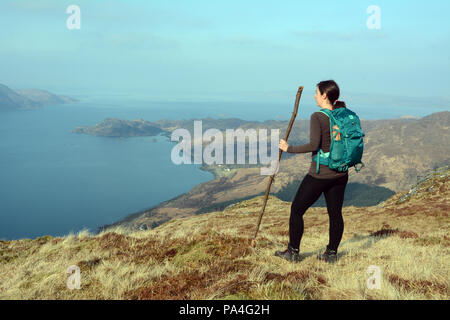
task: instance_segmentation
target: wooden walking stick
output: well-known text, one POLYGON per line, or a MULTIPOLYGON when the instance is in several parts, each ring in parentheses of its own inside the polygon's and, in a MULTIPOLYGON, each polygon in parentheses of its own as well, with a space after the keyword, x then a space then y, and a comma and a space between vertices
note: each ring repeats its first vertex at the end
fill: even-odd
MULTIPOLYGON (((264 212, 268 198, 269 193, 270 191, 271 185, 274 179, 275 173, 270 176, 270 177, 266 190, 265 196, 262 208, 259 217, 255 233, 252 240, 251 241, 250 246, 255 248, 256 244, 256 239, 264 212)), ((294 108, 288 127, 286 131, 285 138, 284 140, 287 141, 294 122, 297 114, 299 103, 303 89, 303 86, 300 86, 297 93, 294 108)), ((277 166, 279 166, 279 164, 283 150, 279 149, 278 161, 277 166)))

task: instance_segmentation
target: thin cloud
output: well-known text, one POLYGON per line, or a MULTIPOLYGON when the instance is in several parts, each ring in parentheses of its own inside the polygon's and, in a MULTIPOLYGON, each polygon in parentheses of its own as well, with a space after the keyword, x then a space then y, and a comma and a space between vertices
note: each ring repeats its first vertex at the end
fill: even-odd
POLYGON ((43 0, 39 1, 33 0, 34 1, 24 0, 15 0, 13 1, 8 1, 4 3, 6 7, 7 8, 13 10, 17 10, 21 11, 26 10, 45 11, 50 10, 58 10, 62 7, 65 8, 64 4, 63 4, 59 1, 55 1, 43 0))
POLYGON ((371 30, 355 32, 341 32, 325 30, 297 30, 289 32, 292 36, 309 40, 323 41, 324 38, 328 41, 370 41, 376 39, 383 39, 387 38, 387 34, 383 31, 377 30, 371 30))
POLYGON ((166 49, 179 49, 181 46, 178 40, 160 36, 151 32, 140 32, 122 31, 124 32, 108 33, 104 34, 99 32, 91 33, 89 38, 83 41, 82 45, 93 47, 100 47, 103 49, 112 49, 116 48, 133 50, 166 49))
POLYGON ((277 43, 265 40, 250 36, 244 35, 237 35, 235 36, 217 37, 211 41, 212 45, 217 46, 222 46, 238 48, 243 49, 243 48, 252 49, 257 49, 261 50, 265 49, 274 50, 291 50, 295 48, 293 46, 277 43))

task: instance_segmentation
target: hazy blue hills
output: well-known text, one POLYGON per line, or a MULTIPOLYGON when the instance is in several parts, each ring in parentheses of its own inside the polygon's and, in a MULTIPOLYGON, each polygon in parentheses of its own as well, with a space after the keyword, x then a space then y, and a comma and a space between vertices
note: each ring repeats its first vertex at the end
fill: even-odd
POLYGON ((70 103, 78 100, 65 96, 57 95, 44 90, 34 89, 18 90, 14 90, 5 85, 0 84, 0 111, 16 110, 25 109, 33 109, 42 107, 46 105, 57 104, 70 103))
POLYGON ((210 128, 215 128, 223 131, 228 128, 234 128, 250 126, 252 124, 261 126, 261 123, 257 122, 248 121, 236 118, 216 119, 209 117, 205 117, 207 118, 183 120, 175 120, 165 119, 152 122, 141 119, 131 120, 125 120, 114 118, 108 118, 92 126, 78 126, 71 132, 76 133, 81 133, 99 136, 112 137, 154 136, 161 134, 169 137, 174 129, 183 128, 187 130, 193 134, 194 130, 194 120, 202 120, 202 131, 206 130, 210 128))
POLYGON ((91 127, 89 126, 79 126, 71 131, 74 133, 80 133, 93 135, 97 136, 112 137, 122 137, 145 136, 154 136, 163 133, 167 133, 160 126, 148 121, 142 119, 130 120, 123 120, 115 118, 107 118, 101 122, 91 127))

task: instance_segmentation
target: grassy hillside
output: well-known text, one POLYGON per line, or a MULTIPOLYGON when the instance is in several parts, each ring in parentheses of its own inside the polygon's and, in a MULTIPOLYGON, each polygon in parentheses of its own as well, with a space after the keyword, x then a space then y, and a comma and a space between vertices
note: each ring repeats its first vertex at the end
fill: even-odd
POLYGON ((328 241, 328 217, 325 208, 310 208, 305 215, 305 231, 300 250, 305 259, 298 263, 291 263, 274 256, 274 250, 285 248, 287 243, 290 204, 270 195, 255 248, 250 248, 249 244, 263 200, 260 196, 234 204, 220 211, 169 221, 152 230, 127 233, 120 229, 92 235, 85 232, 60 238, 46 237, 0 242, 0 299, 243 299, 449 299, 449 208, 449 166, 431 173, 408 191, 396 194, 382 204, 370 207, 343 207, 345 230, 339 250, 339 261, 335 264, 318 261, 315 255, 323 250, 328 241), (367 269, 371 264, 381 268, 381 290, 366 288, 367 269), (77 265, 81 271, 81 289, 69 290, 66 285, 68 275, 65 270, 72 265, 77 265))

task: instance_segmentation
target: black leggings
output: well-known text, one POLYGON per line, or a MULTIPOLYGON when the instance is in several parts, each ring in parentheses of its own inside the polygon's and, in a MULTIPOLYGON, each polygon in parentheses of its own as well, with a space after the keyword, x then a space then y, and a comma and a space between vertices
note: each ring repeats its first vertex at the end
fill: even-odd
POLYGON ((291 210, 289 226, 290 244, 294 249, 299 249, 300 243, 304 230, 303 215, 311 205, 316 202, 323 192, 325 197, 329 219, 329 241, 328 248, 332 250, 337 250, 342 237, 344 226, 342 215, 342 207, 344 199, 344 194, 348 179, 348 174, 340 178, 328 179, 319 179, 307 174, 304 178, 299 187, 291 206, 291 210))

